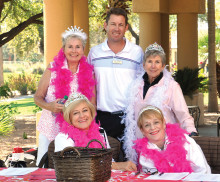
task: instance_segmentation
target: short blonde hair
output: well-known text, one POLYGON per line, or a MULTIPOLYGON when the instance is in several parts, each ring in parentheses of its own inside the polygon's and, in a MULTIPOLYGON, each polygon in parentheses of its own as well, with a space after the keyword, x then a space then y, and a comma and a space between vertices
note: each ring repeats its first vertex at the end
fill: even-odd
POLYGON ((93 121, 96 115, 96 110, 94 105, 88 100, 84 99, 79 99, 81 100, 77 100, 73 102, 66 107, 63 107, 63 114, 64 120, 70 124, 71 124, 70 121, 70 115, 71 111, 75 109, 78 105, 82 103, 86 103, 90 110, 92 117, 93 121))
POLYGON ((142 112, 141 113, 138 118, 137 124, 140 129, 144 128, 143 127, 143 121, 144 117, 146 119, 151 119, 153 115, 154 117, 155 115, 155 117, 163 122, 164 122, 164 117, 162 112, 159 108, 155 107, 157 110, 153 109, 149 109, 145 110, 142 112), (161 112, 158 112, 159 111, 161 112))

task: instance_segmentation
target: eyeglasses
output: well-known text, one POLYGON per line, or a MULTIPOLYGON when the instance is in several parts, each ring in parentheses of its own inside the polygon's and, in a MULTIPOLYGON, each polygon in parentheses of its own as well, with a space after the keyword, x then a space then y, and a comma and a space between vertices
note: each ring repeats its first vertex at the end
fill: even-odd
POLYGON ((158 172, 156 168, 145 168, 144 167, 143 172, 149 175, 153 175, 158 173, 158 172))

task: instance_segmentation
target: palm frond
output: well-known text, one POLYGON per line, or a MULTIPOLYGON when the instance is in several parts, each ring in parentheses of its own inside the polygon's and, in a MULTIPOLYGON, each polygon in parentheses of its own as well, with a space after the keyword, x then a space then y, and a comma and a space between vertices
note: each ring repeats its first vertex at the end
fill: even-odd
POLYGON ((204 82, 201 82, 207 78, 203 77, 199 77, 199 73, 200 69, 198 68, 194 68, 194 69, 186 67, 184 68, 174 72, 173 76, 175 80, 176 81, 178 82, 181 88, 184 95, 187 95, 192 98, 192 95, 200 88, 205 87, 204 82))

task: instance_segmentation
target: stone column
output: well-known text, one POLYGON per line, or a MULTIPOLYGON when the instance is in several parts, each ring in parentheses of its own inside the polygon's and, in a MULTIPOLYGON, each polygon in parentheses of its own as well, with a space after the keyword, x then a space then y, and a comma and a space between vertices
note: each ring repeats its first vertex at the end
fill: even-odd
POLYGON ((185 13, 181 14, 177 14, 177 55, 178 69, 182 69, 182 68, 187 66, 190 68, 197 68, 198 66, 198 27, 197 23, 198 15, 194 13, 185 13))
MULTIPOLYGON (((89 13, 88 4, 88 0, 74 0, 73 3, 73 13, 74 21, 74 25, 79 26, 89 37, 89 13)), ((85 54, 87 57, 89 50, 89 38, 88 36, 87 43, 85 49, 85 54)))
POLYGON ((72 25, 73 25, 73 15, 72 10, 73 4, 73 0, 44 0, 44 49, 45 62, 47 66, 53 59, 60 49, 62 45, 62 42, 61 35, 66 29, 72 25))
POLYGON ((169 40, 170 36, 169 29, 169 14, 161 14, 161 45, 163 48, 166 54, 166 64, 169 65, 170 49, 170 45, 169 40))
POLYGON ((140 39, 140 45, 145 51, 146 47, 155 42, 156 42, 159 44, 161 44, 161 18, 160 13, 139 13, 140 21, 140 35, 139 33, 140 39))

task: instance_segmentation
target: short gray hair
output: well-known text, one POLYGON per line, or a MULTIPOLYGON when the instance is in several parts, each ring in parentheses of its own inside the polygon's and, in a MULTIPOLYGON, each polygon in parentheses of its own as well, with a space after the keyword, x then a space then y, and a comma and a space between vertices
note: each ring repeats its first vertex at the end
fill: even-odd
POLYGON ((157 56, 161 56, 160 57, 162 61, 162 65, 165 65, 166 63, 166 54, 161 52, 162 51, 154 50, 148 50, 150 51, 146 51, 144 55, 143 64, 147 63, 146 62, 146 59, 151 56, 155 56, 153 57, 157 56))

